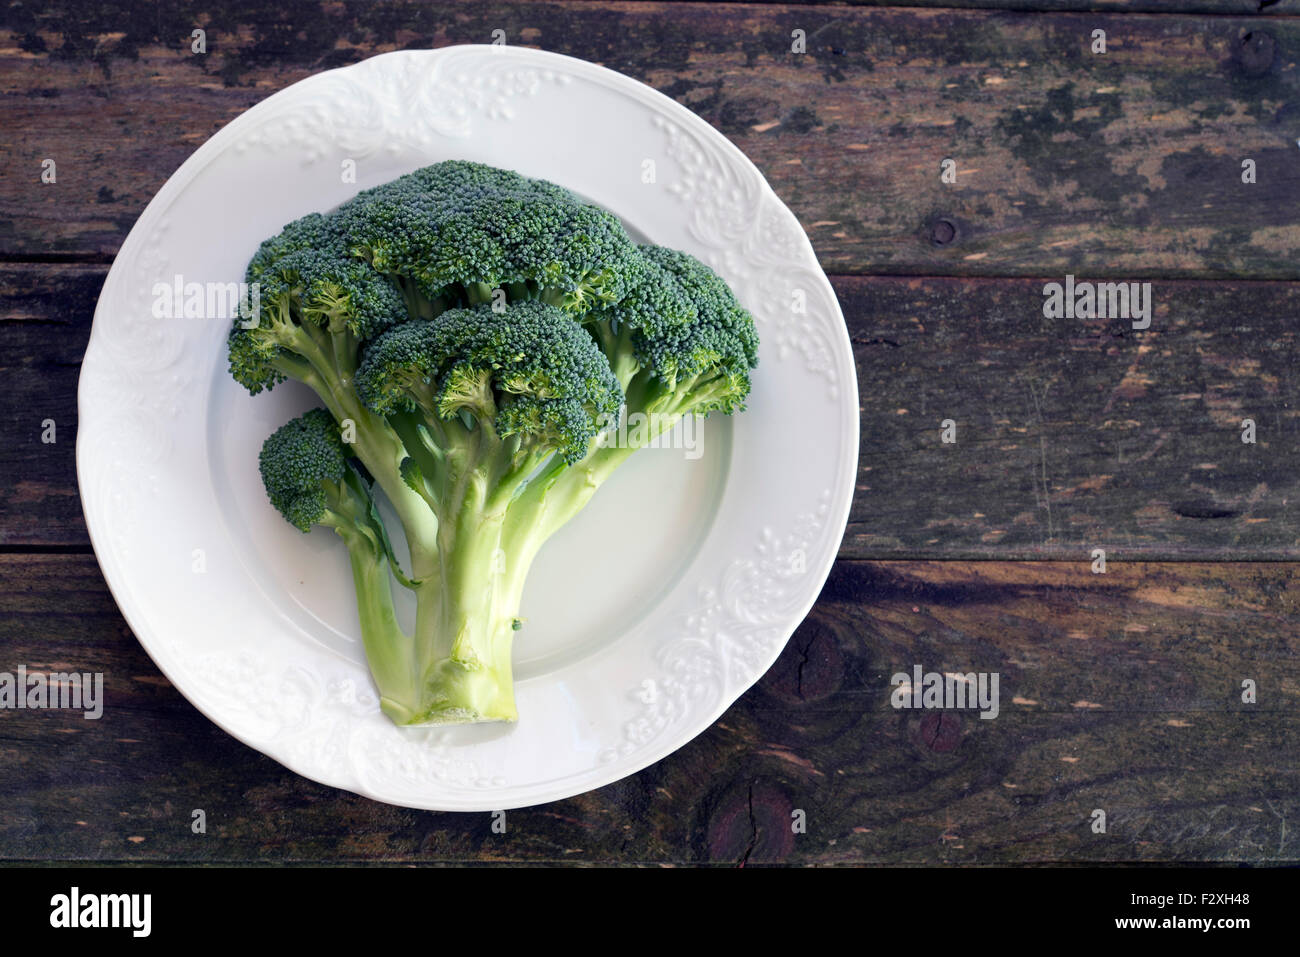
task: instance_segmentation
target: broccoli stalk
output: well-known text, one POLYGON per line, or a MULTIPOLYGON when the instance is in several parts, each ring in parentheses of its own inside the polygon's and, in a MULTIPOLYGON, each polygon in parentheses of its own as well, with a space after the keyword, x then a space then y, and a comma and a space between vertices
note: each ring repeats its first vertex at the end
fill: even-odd
MULTIPOLYGON (((406 479, 438 518, 437 536, 420 544, 442 571, 416 587, 415 657, 424 682, 410 703, 407 724, 516 719, 510 654, 522 591, 522 581, 506 575, 507 553, 502 549, 501 534, 512 489, 520 480, 521 454, 497 435, 489 418, 468 429, 458 418, 438 428, 440 443, 428 457, 435 471, 427 471, 409 460, 405 469, 406 479)), ((417 434, 412 445, 429 453, 430 449, 417 434)))
POLYGON ((401 702, 411 699, 413 679, 409 649, 396 618, 392 589, 395 557, 368 486, 353 462, 332 414, 317 408, 284 425, 265 440, 259 458, 261 474, 271 502, 294 526, 307 533, 314 524, 331 528, 342 538, 348 549, 356 593, 364 648, 386 714, 400 713, 401 702))
POLYGON ((437 523, 436 535, 411 543, 414 576, 417 552, 436 563, 439 572, 416 587, 415 661, 423 678, 406 724, 515 719, 510 655, 527 570, 537 550, 506 547, 505 529, 536 525, 539 516, 520 495, 532 474, 550 460, 567 465, 586 455, 604 417, 617 413, 622 393, 592 339, 562 311, 535 299, 497 310, 489 305, 444 311, 430 320, 411 320, 380 335, 368 347, 356 377, 356 391, 368 408, 387 418, 409 454, 398 466, 405 485, 419 496, 437 523))
POLYGON ((362 641, 370 671, 379 691, 381 709, 397 724, 406 724, 411 713, 408 704, 416 695, 416 675, 410 642, 397 620, 392 593, 393 583, 389 561, 370 535, 354 527, 334 527, 348 548, 357 601, 362 641))
POLYGON ((612 214, 580 202, 559 186, 473 163, 447 161, 363 193, 331 214, 303 217, 263 244, 248 266, 247 279, 261 284, 262 313, 255 324, 236 323, 229 337, 231 374, 254 394, 290 378, 310 386, 326 405, 274 432, 262 450, 262 473, 271 502, 297 528, 333 527, 349 550, 366 654, 385 715, 404 726, 516 719, 510 656, 528 571, 546 540, 581 510, 622 461, 688 415, 740 410, 757 356, 753 320, 713 271, 686 254, 633 243, 612 214), (367 481, 381 488, 401 522, 408 549, 409 576, 396 558, 367 481), (393 581, 416 596, 414 628, 406 632, 394 614, 393 581), (622 410, 646 420, 623 447, 606 441, 622 410))

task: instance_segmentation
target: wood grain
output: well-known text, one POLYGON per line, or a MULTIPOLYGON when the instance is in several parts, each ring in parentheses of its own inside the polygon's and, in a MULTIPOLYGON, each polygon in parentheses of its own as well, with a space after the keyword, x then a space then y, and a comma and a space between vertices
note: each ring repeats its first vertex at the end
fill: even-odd
POLYGON ((0 374, 6 382, 6 397, 0 416, 0 528, 0 546, 32 544, 53 545, 89 545, 76 482, 75 442, 77 419, 77 382, 98 295, 107 270, 101 266, 61 265, 0 265, 0 374), (45 423, 53 421, 52 436, 45 423))
MULTIPOLYGON (((1300 285, 1286 283, 1167 281, 1152 284, 1153 325, 1140 333, 1121 320, 1045 320, 1042 281, 932 278, 835 277, 857 363, 861 392, 861 448, 858 490, 841 554, 844 558, 1058 558, 1089 562, 1091 549, 1104 548, 1111 559, 1294 559, 1300 555, 1300 421, 1300 338, 1292 320, 1300 309, 1300 285), (941 442, 941 423, 950 417, 956 425, 956 443, 941 442), (1242 421, 1256 422, 1256 444, 1242 443, 1242 421)), ((87 545, 75 475, 76 383, 104 267, 84 264, 0 266, 0 370, 10 387, 0 446, 0 545, 87 545), (56 443, 41 441, 46 419, 56 422, 56 443)))
POLYGON ((651 769, 579 798, 507 813, 507 834, 493 834, 489 814, 436 814, 389 807, 308 782, 227 736, 189 705, 156 670, 122 621, 91 557, 82 555, 0 555, 0 619, 5 622, 3 669, 103 671, 107 705, 98 722, 60 711, 0 711, 0 860, 350 861, 783 862, 962 863, 1143 860, 1296 862, 1300 775, 1293 758, 1300 743, 1300 597, 1290 564, 1113 564, 1105 575, 1058 563, 844 562, 837 564, 817 605, 773 669, 708 731, 651 769), (890 705, 891 676, 920 664, 926 671, 999 671, 1001 713, 988 721, 971 712, 898 711, 890 705), (1241 679, 1257 681, 1258 704, 1241 703, 1241 679), (189 829, 196 807, 207 815, 205 836, 189 829), (1107 833, 1092 833, 1091 814, 1107 812, 1107 833), (804 811, 806 833, 791 831, 795 809, 804 811))
POLYGON ((0 669, 103 671, 108 705, 100 722, 61 711, 0 711, 0 861, 269 862, 885 863, 1300 862, 1300 627, 1296 316, 1300 286, 1300 280, 1299 0, 962 0, 810 7, 714 3, 381 3, 89 5, 62 1, 0 8, 0 261, 0 374, 7 383, 0 433, 0 669), (571 800, 509 812, 507 834, 492 833, 489 814, 435 814, 390 807, 306 781, 218 730, 161 676, 122 619, 90 553, 75 481, 76 379, 105 269, 149 198, 205 138, 265 96, 307 75, 389 50, 486 41, 498 27, 514 42, 594 60, 647 82, 701 114, 753 158, 806 227, 843 303, 861 384, 862 447, 857 496, 840 556, 819 600, 774 667, 709 730, 645 772, 571 800), (1042 286, 1065 277, 1152 279, 1155 316, 1145 332, 1115 320, 1045 319, 1042 286), (893 674, 923 670, 999 673, 1000 714, 892 708, 893 674), (193 27, 208 29, 208 54, 188 53, 193 27), (43 158, 58 160, 58 184, 38 182, 43 158), (958 160, 958 183, 938 182, 943 157, 958 160), (1108 32, 1104 58, 1086 50, 1095 28, 1108 32), (808 53, 789 53, 791 30, 807 31, 808 53), (1256 160, 1259 183, 1241 183, 1241 159, 1256 160), (1257 444, 1240 443, 1242 418, 1256 421, 1257 444), (957 443, 939 442, 942 419, 956 421, 957 443), (1092 573, 1092 549, 1107 550, 1106 573, 1092 573), (207 834, 191 831, 193 809, 206 811, 207 834), (1258 701, 1242 701, 1242 681, 1256 682, 1258 701), (45 419, 56 421, 57 442, 42 442, 45 419))
POLYGON ((637 3, 419 3, 263 5, 241 14, 223 6, 164 4, 136 12, 66 3, 8 6, 0 23, 0 109, 6 136, 0 185, 0 257, 109 256, 166 177, 213 132, 267 95, 307 75, 388 50, 486 41, 500 28, 509 40, 599 62, 653 85, 702 115, 750 156, 804 223, 827 270, 845 274, 1050 275, 1070 270, 1117 276, 1300 278, 1300 165, 1295 161, 1300 102, 1300 21, 1287 17, 1161 16, 903 8, 637 3), (188 33, 199 22, 209 31, 207 54, 190 54, 188 33), (1108 32, 1107 54, 1088 52, 1094 28, 1108 32), (58 183, 40 183, 41 160, 58 162, 58 183), (957 183, 939 182, 944 157, 957 161, 957 183), (809 52, 791 53, 791 31, 805 30, 809 52), (1256 162, 1258 183, 1242 184, 1241 162, 1256 162))
POLYGON ((1110 556, 1213 559, 1298 557, 1300 540, 1295 504, 1300 501, 1300 387, 1292 372, 1300 358, 1293 318, 1300 306, 1300 286, 1279 283, 1153 282, 1151 329, 1137 332, 1123 320, 1046 319, 1042 281, 918 279, 837 281, 855 350, 862 398, 860 482, 842 555, 856 557, 949 556, 1085 559, 1092 548, 1106 548, 1110 556), (955 422, 956 443, 941 442, 941 423, 955 422), (1255 445, 1242 442, 1246 419, 1255 422, 1255 445))

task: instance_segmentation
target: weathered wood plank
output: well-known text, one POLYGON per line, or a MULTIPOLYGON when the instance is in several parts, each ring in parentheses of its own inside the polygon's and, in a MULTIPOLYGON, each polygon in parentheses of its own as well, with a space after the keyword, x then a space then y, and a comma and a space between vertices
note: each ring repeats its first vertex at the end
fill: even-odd
POLYGON ((484 41, 501 28, 510 40, 597 61, 649 83, 700 113, 752 157, 809 230, 825 267, 837 273, 1035 275, 1084 270, 1111 275, 1300 277, 1300 164, 1295 162, 1300 22, 1294 18, 1001 12, 977 10, 660 4, 516 3, 468 6, 446 3, 321 4, 317 13, 270 4, 246 14, 165 4, 134 13, 66 3, 8 6, 0 35, 0 106, 7 135, 0 191, 0 255, 112 253, 165 178, 212 132, 270 93, 312 73, 391 49, 484 41), (189 53, 189 30, 200 20, 210 32, 206 55, 189 53), (41 160, 58 162, 58 183, 40 183, 41 160), (1088 52, 1094 28, 1108 33, 1107 54, 1088 52), (957 183, 940 183, 942 159, 956 160, 957 183), (1242 159, 1256 161, 1258 183, 1241 183, 1242 159), (806 54, 790 52, 795 28, 809 37, 806 54))
POLYGON ((1114 564, 1104 576, 1067 564, 842 562, 776 666, 707 732, 662 762, 624 781, 571 800, 508 813, 506 835, 493 834, 489 814, 433 814, 388 807, 305 781, 227 736, 191 707, 156 670, 121 619, 90 555, 0 555, 0 669, 103 671, 107 705, 98 722, 65 712, 0 711, 0 860, 266 861, 867 862, 1221 861, 1294 862, 1300 859, 1295 820, 1300 808, 1300 596, 1289 564, 1114 564), (891 676, 920 664, 925 670, 1000 672, 1000 713, 988 721, 969 711, 899 711, 890 706, 891 676), (1240 701, 1240 681, 1257 680, 1258 704, 1240 701), (191 832, 191 811, 206 811, 207 835, 191 832), (1107 811, 1106 834, 1090 830, 1095 808, 1107 811), (792 833, 793 811, 803 810, 807 833, 792 833))
POLYGON ((5 382, 6 400, 0 408, 0 546, 18 544, 89 544, 76 483, 75 441, 77 418, 77 382, 98 295, 107 271, 105 266, 47 265, 0 265, 0 376, 5 382))
MULTIPOLYGON (((1043 317, 1043 282, 1030 280, 835 278, 857 359, 862 409, 859 487, 841 555, 856 558, 1087 558, 1093 548, 1105 548, 1111 558, 1275 559, 1300 557, 1300 425, 1299 336, 1292 319, 1300 310, 1300 286, 1284 283, 1154 282, 1150 330, 1136 331, 1123 320, 1050 320, 1043 317), (1256 444, 1243 444, 1241 422, 1256 422, 1256 444), (942 421, 953 419, 957 442, 942 443, 942 421)), ((104 267, 89 265, 0 266, 0 367, 9 395, 0 428, 0 545, 86 545, 75 476, 76 380, 104 267), (41 441, 46 419, 56 422, 55 444, 41 441)))
POLYGON ((1221 559, 1230 557, 1293 558, 1300 556, 1296 504, 1300 499, 1300 385, 1293 372, 1300 360, 1300 341, 1291 318, 1300 310, 1300 287, 1280 283, 1153 282, 1151 328, 1135 331, 1131 321, 1044 318, 1044 282, 1031 280, 837 280, 857 359, 862 407, 860 482, 842 555, 873 558, 929 556, 936 547, 947 557, 1067 557, 1085 561, 1093 547, 1127 557, 1221 559), (957 441, 944 444, 941 427, 950 418, 957 441), (1245 420, 1255 422, 1255 444, 1243 443, 1245 420))

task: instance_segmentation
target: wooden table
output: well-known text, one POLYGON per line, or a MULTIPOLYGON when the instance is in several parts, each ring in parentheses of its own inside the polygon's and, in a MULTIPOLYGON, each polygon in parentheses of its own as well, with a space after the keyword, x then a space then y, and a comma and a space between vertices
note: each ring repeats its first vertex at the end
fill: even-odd
POLYGON ((706 3, 257 3, 246 10, 167 1, 128 9, 54 0, 0 8, 0 360, 5 384, 0 465, 0 669, 103 671, 108 707, 98 723, 69 712, 0 711, 0 859, 162 862, 417 861, 1016 863, 1122 861, 1295 862, 1300 855, 1300 587, 1300 419, 1300 0, 954 0, 956 8, 706 3), (270 93, 313 73, 389 50, 488 41, 496 28, 514 42, 590 59, 643 80, 699 113, 749 154, 804 225, 844 305, 861 385, 861 475, 848 531, 823 595, 774 668, 708 731, 651 769, 579 798, 510 813, 507 834, 493 834, 490 815, 410 812, 308 782, 232 739, 192 708, 155 668, 124 623, 98 571, 79 508, 74 458, 77 379, 98 291, 116 251, 149 198, 205 138, 270 93), (1001 715, 894 710, 890 676, 920 663, 928 670, 1000 673, 1001 715), (1152 324, 1044 317, 1044 284, 1076 279, 1152 282, 1152 324), (955 445, 939 440, 944 418, 960 423, 955 445), (193 28, 207 30, 207 54, 190 52, 193 28), (40 182, 45 158, 57 160, 57 183, 40 182), (191 811, 202 808, 208 832, 193 834, 191 811), (954 159, 955 183, 941 181, 943 159, 954 159), (1243 419, 1255 422, 1256 443, 1242 442, 1243 419), (1093 550, 1106 550, 1106 572, 1094 573, 1093 550))

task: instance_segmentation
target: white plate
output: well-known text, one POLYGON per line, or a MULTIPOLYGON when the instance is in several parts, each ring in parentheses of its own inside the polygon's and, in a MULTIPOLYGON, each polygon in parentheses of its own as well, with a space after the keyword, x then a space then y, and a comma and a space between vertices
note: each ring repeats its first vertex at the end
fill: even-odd
POLYGON ((101 567, 125 618, 160 669, 196 707, 230 733, 306 777, 390 803, 436 810, 502 810, 565 798, 615 781, 659 760, 705 729, 768 668, 812 605, 833 562, 848 514, 857 466, 857 389, 851 350, 838 303, 803 231, 754 166, 718 132, 674 101, 619 73, 561 55, 514 47, 469 46, 393 53, 308 78, 265 100, 214 135, 166 183, 124 242, 101 293, 79 387, 78 473, 87 523, 101 567), (679 448, 640 451, 539 555, 522 603, 527 625, 516 641, 518 723, 400 730, 380 714, 360 646, 346 552, 335 534, 319 528, 304 537, 266 503, 255 461, 262 439, 294 414, 319 402, 294 382, 252 398, 226 374, 225 319, 153 319, 154 283, 237 281, 260 241, 307 211, 328 210, 363 189, 449 157, 480 161, 564 185, 620 215, 635 237, 697 254, 727 279, 759 322, 760 359, 747 412, 703 423, 696 459, 679 448), (343 161, 355 160, 356 182, 343 182, 343 161))

